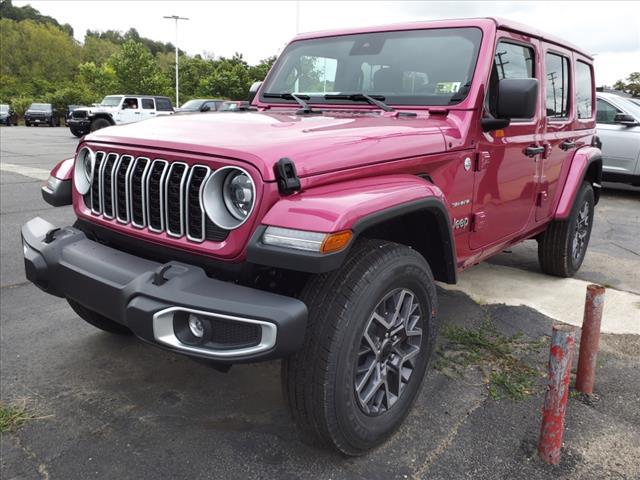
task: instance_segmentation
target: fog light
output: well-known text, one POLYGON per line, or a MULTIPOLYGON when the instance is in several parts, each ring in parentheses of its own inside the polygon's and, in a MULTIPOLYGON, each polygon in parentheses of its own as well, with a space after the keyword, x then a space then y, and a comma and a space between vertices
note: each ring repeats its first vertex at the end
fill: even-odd
POLYGON ((204 334, 204 326, 202 320, 198 317, 192 314, 189 315, 188 323, 189 329, 192 334, 193 335, 198 338, 202 338, 204 334))

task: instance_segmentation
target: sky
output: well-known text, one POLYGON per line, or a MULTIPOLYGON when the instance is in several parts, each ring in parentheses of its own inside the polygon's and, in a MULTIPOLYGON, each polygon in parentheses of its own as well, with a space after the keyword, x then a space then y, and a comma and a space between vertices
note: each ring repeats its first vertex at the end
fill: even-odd
POLYGON ((125 31, 133 26, 143 37, 175 43, 175 29, 173 20, 162 19, 164 15, 179 15, 190 19, 179 23, 178 46, 189 54, 206 54, 212 56, 229 56, 241 52, 249 63, 254 64, 269 56, 280 53, 288 41, 298 32, 436 19, 498 16, 522 22, 565 39, 595 55, 596 81, 598 85, 611 85, 634 71, 640 71, 640 1, 464 1, 433 2, 423 1, 202 1, 117 1, 93 0, 89 1, 47 0, 26 1, 14 0, 14 5, 20 6, 28 4, 63 23, 71 23, 76 39, 83 41, 86 29, 101 30, 113 29, 125 31))

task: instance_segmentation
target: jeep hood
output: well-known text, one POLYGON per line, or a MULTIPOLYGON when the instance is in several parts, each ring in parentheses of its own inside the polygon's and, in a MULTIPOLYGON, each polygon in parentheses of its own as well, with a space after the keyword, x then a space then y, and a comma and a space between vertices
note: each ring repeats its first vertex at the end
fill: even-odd
POLYGON ((114 143, 162 150, 166 149, 215 156, 231 157, 251 164, 257 168, 266 182, 275 180, 273 166, 280 158, 287 157, 294 161, 299 177, 304 177, 397 159, 443 152, 446 148, 442 130, 447 124, 442 120, 429 118, 427 114, 417 117, 403 117, 362 110, 348 113, 328 112, 318 115, 297 115, 293 112, 232 112, 166 116, 126 125, 105 128, 87 136, 85 140, 94 143, 114 143))

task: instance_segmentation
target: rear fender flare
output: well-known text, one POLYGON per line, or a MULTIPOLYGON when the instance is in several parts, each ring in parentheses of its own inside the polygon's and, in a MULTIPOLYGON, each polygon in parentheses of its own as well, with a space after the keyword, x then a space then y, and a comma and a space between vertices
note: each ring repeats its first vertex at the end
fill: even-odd
POLYGON ((602 158, 600 150, 597 148, 588 146, 581 148, 574 154, 564 186, 554 213, 554 219, 563 220, 569 217, 574 201, 576 195, 583 181, 588 180, 595 188, 596 204, 599 198, 599 191, 602 178, 602 158))

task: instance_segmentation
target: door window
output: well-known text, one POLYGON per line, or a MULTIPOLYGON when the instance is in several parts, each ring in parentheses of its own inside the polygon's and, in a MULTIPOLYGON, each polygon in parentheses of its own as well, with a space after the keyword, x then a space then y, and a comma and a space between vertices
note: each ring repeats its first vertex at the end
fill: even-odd
POLYGON ((616 115, 622 112, 608 102, 599 98, 597 100, 597 105, 596 122, 603 124, 613 124, 616 122, 614 120, 616 115))
POLYGON ((593 117, 593 90, 592 71, 590 65, 577 60, 575 70, 575 87, 576 91, 575 96, 575 100, 577 111, 577 117, 580 119, 587 119, 593 117))
POLYGON ((156 98, 157 110, 160 111, 173 111, 173 109, 171 103, 168 99, 164 98, 156 98))
POLYGON ((141 101, 143 110, 144 109, 155 109, 154 100, 150 98, 143 98, 141 101))
POLYGON ((546 115, 550 120, 559 119, 566 119, 569 115, 569 62, 568 58, 552 53, 547 53, 545 59, 546 76, 545 80, 546 102, 546 115))
POLYGON ((129 109, 137 109, 139 108, 138 103, 138 98, 129 97, 125 98, 123 104, 123 108, 124 110, 129 109))
POLYGON ((532 47, 503 41, 498 43, 494 57, 494 61, 490 78, 486 107, 494 116, 497 109, 497 85, 500 80, 507 78, 535 78, 534 63, 534 51, 532 47))

